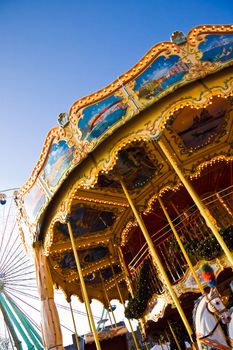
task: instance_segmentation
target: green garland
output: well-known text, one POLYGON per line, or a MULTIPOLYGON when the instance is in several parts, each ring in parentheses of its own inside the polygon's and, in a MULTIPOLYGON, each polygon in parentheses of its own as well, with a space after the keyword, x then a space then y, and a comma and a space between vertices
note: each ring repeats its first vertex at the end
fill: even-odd
POLYGON ((142 317, 147 307, 147 304, 149 300, 152 296, 152 294, 149 287, 150 283, 149 282, 150 277, 149 268, 149 261, 145 260, 140 270, 138 278, 136 284, 135 294, 133 299, 130 295, 129 299, 128 304, 125 310, 125 317, 129 319, 138 319, 142 317))
MULTIPOLYGON (((211 235, 201 240, 196 240, 194 239, 187 242, 184 246, 184 247, 186 251, 190 257, 194 257, 200 260, 202 259, 206 260, 210 260, 220 256, 222 254, 222 250, 216 238, 211 233, 211 235)), ((223 238, 224 241, 230 250, 233 250, 233 225, 230 226, 224 229, 220 230, 220 233, 223 238)))
MULTIPOLYGON (((141 268, 136 284, 134 299, 130 295, 129 299, 128 304, 125 310, 125 314, 126 318, 133 319, 138 319, 142 317, 146 309, 148 302, 152 295, 152 293, 149 288, 150 284, 149 261, 146 259, 141 268)), ((221 255, 222 253, 221 247, 215 237, 212 234, 207 237, 201 240, 197 240, 193 239, 184 244, 184 248, 190 257, 191 261, 194 257, 199 260, 210 260, 215 258, 221 255)), ((220 233, 222 235, 223 239, 230 250, 233 250, 233 225, 221 230, 220 233)), ((171 240, 170 245, 173 250, 174 251, 178 252, 179 248, 178 244, 176 240, 171 240)))
POLYGON ((221 230, 220 233, 222 235, 223 239, 230 250, 233 250, 233 225, 230 226, 226 228, 221 230))

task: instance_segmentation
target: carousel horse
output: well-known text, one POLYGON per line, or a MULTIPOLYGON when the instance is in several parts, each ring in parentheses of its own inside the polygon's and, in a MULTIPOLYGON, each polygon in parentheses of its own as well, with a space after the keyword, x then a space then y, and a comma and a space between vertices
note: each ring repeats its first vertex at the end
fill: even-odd
POLYGON ((197 343, 199 349, 220 350, 229 350, 231 349, 228 344, 225 336, 220 324, 221 321, 226 324, 230 322, 231 318, 230 313, 226 308, 222 301, 222 299, 216 287, 216 282, 212 268, 208 264, 204 264, 202 268, 202 276, 207 283, 210 288, 210 292, 207 294, 203 294, 196 302, 193 313, 193 318, 196 334, 197 343))
MULTIPOLYGON (((228 330, 229 342, 231 346, 231 349, 233 349, 233 314, 230 322, 228 325, 228 330)), ((230 284, 230 286, 233 293, 233 280, 230 284)), ((233 307, 231 307, 230 309, 231 315, 233 312, 233 307)))
MULTIPOLYGON (((228 325, 228 331, 229 343, 231 347, 232 350, 233 348, 233 317, 228 325)), ((231 307, 230 312, 233 313, 233 308, 232 309, 231 307)))

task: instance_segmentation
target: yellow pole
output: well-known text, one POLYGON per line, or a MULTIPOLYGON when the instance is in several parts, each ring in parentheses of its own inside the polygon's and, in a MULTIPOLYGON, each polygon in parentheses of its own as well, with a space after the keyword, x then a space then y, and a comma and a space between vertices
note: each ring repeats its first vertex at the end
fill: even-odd
POLYGON ((169 335, 168 334, 165 328, 165 333, 167 341, 166 342, 166 348, 169 350, 167 343, 170 343, 169 335))
POLYGON ((72 307, 71 303, 71 299, 69 302, 71 314, 72 315, 72 319, 75 333, 76 342, 78 349, 79 350, 81 350, 80 347, 78 336, 77 332, 76 325, 75 321, 72 307))
POLYGON ((156 141, 160 147, 173 168, 190 195, 206 222, 207 226, 209 227, 222 248, 228 259, 233 266, 233 257, 231 253, 219 232, 215 220, 207 208, 200 199, 196 192, 192 186, 188 179, 186 179, 184 175, 174 159, 165 145, 161 140, 156 141))
POLYGON ((98 334, 95 325, 94 320, 91 309, 87 292, 82 273, 82 271, 79 259, 76 248, 73 234, 71 225, 69 221, 68 220, 67 224, 70 237, 73 251, 76 263, 80 281, 81 285, 81 287, 84 299, 87 309, 88 315, 91 325, 92 330, 94 337, 97 350, 101 350, 100 343, 99 344, 98 334))
POLYGON ((85 307, 87 316, 88 324, 89 324, 90 334, 92 332, 91 323, 89 318, 88 313, 87 307, 85 301, 84 303, 85 307))
POLYGON ((168 320, 168 324, 173 337, 175 341, 178 348, 178 350, 182 350, 182 349, 179 344, 178 340, 174 331, 169 321, 168 320))
MULTIPOLYGON (((104 283, 103 277, 101 272, 100 271, 100 276, 102 284, 102 285, 106 299, 108 303, 108 305, 110 309, 114 320, 115 326, 116 327, 117 327, 117 323, 115 317, 110 301, 108 297, 107 291, 104 283)), ((110 316, 109 314, 110 322, 112 323, 111 320, 110 316)), ((109 313, 109 311, 107 312, 109 313)))
MULTIPOLYGON (((124 301, 119 287, 118 282, 116 278, 114 270, 112 264, 110 256, 109 259, 111 269, 115 283, 115 285, 117 289, 120 300, 124 308, 125 308, 124 301)), ((131 322, 129 319, 127 319, 129 323, 130 328, 132 336, 136 349, 136 350, 140 350, 137 340, 135 336, 131 322)))
POLYGON ((131 296, 133 296, 134 292, 133 294, 133 288, 131 279, 125 262, 124 259, 123 254, 120 247, 118 247, 118 251, 119 259, 121 263, 121 264, 123 267, 127 281, 127 282, 131 296))
POLYGON ((125 194, 133 212, 144 236, 147 243, 149 247, 149 250, 151 255, 158 267, 162 275, 169 292, 174 302, 183 322, 192 342, 194 342, 194 338, 192 330, 184 313, 177 296, 173 289, 165 270, 160 260, 153 243, 145 225, 143 221, 137 211, 132 200, 131 199, 124 183, 120 180, 123 190, 125 194))
POLYGON ((159 339, 159 345, 161 346, 162 350, 164 350, 161 339, 159 339))
POLYGON ((160 205, 162 209, 171 228, 176 239, 181 250, 190 269, 192 273, 198 287, 201 293, 204 294, 204 289, 200 282, 196 272, 193 266, 189 257, 186 252, 182 242, 177 232, 173 223, 170 218, 168 213, 160 197, 158 196, 157 198, 160 205))

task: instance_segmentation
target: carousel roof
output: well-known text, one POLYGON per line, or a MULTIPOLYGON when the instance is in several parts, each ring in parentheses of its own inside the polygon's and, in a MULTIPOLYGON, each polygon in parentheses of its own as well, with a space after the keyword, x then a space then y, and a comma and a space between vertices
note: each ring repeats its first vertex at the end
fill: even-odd
MULTIPOLYGON (((78 276, 72 251, 66 224, 67 216, 71 223, 81 261, 83 272, 90 296, 104 301, 103 292, 95 286, 101 285, 102 276, 107 283, 111 299, 118 296, 111 289, 113 270, 118 277, 119 282, 124 279, 117 252, 118 245, 127 246, 135 253, 134 247, 143 247, 144 240, 134 220, 131 210, 122 190, 120 182, 122 178, 137 207, 143 213, 149 232, 155 231, 155 221, 158 225, 156 230, 164 226, 164 219, 159 211, 155 210, 156 195, 166 193, 167 204, 175 217, 174 204, 182 210, 192 204, 184 192, 176 176, 155 142, 163 134, 169 142, 171 150, 176 149, 188 175, 192 177, 200 194, 215 190, 213 180, 217 175, 218 189, 226 185, 230 180, 220 168, 219 162, 231 160, 232 154, 230 150, 232 123, 232 76, 230 67, 233 63, 233 25, 213 26, 207 25, 193 28, 186 37, 182 32, 175 32, 170 41, 157 44, 131 69, 105 88, 75 102, 68 113, 59 115, 59 127, 53 128, 48 134, 39 160, 30 178, 18 193, 18 203, 20 210, 18 219, 25 244, 32 245, 37 239, 44 242, 44 254, 49 257, 54 282, 62 288, 66 294, 81 294, 78 285, 78 276), (205 172, 206 164, 212 166, 212 171, 205 172)), ((124 249, 126 261, 129 248, 124 249)))

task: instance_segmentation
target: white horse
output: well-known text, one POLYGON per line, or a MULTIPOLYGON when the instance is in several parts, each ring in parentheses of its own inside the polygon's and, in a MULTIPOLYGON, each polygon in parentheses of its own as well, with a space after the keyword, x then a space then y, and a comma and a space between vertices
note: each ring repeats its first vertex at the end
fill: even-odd
MULTIPOLYGON (((230 323, 228 325, 228 330, 229 344, 231 345, 231 349, 233 349, 233 307, 231 307, 230 310, 232 317, 230 323)), ((230 287, 233 294, 233 280, 230 284, 230 287)))
MULTIPOLYGON (((228 324, 228 328, 229 344, 231 345, 231 349, 233 349, 233 318, 232 316, 230 323, 228 324)), ((231 307, 230 309, 231 315, 233 312, 233 307, 231 307)))
POLYGON ((230 322, 231 320, 230 312, 226 309, 218 292, 215 287, 211 288, 209 294, 203 294, 196 302, 193 314, 193 318, 195 327, 197 342, 199 349, 214 349, 229 350, 231 349, 228 344, 226 338, 222 329, 220 325, 220 321, 226 324, 230 322))

